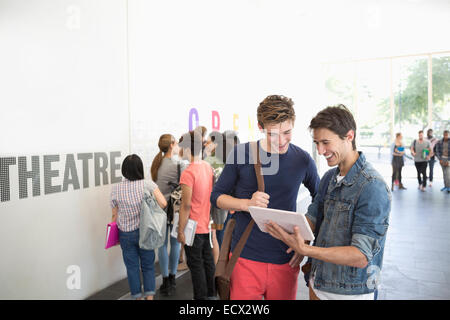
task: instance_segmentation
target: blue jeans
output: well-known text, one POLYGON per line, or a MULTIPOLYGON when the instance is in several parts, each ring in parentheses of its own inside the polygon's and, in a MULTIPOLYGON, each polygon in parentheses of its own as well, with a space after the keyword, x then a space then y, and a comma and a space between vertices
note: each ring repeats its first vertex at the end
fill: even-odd
POLYGON ((435 161, 436 161, 434 156, 428 161, 429 167, 429 178, 430 184, 433 180, 433 173, 434 165, 435 161))
POLYGON ((127 271, 127 276, 132 298, 138 298, 155 294, 155 268, 154 270, 155 255, 154 250, 144 250, 139 247, 139 229, 131 232, 124 232, 119 230, 119 239, 124 261, 127 271), (144 293, 142 296, 140 272, 142 271, 143 277, 144 293))
POLYGON ((174 225, 168 225, 167 228, 166 237, 164 245, 158 249, 158 253, 159 263, 161 271, 163 277, 169 277, 169 270, 171 275, 176 275, 179 259, 181 244, 177 240, 177 238, 171 237, 170 233, 174 225), (170 256, 168 253, 168 238, 170 238, 170 256))

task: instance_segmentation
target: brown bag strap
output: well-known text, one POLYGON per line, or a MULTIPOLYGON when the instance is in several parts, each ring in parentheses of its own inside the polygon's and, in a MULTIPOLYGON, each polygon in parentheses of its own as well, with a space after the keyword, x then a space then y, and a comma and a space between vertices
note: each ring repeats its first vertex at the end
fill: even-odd
POLYGON ((263 179, 262 167, 260 159, 260 155, 259 150, 260 147, 258 142, 252 142, 251 144, 250 142, 250 147, 253 154, 253 159, 256 159, 256 163, 254 165, 255 172, 257 180, 258 187, 258 191, 263 192, 265 191, 264 178, 263 179))
MULTIPOLYGON (((254 225, 255 221, 251 219, 240 239, 238 243, 232 252, 232 256, 226 268, 226 276, 230 277, 236 263, 246 243, 254 225)), ((262 173, 262 168, 259 155, 259 146, 258 142, 250 142, 250 149, 253 154, 253 159, 256 159, 256 163, 254 165, 258 186, 258 191, 264 192, 265 188, 264 181, 262 173)))

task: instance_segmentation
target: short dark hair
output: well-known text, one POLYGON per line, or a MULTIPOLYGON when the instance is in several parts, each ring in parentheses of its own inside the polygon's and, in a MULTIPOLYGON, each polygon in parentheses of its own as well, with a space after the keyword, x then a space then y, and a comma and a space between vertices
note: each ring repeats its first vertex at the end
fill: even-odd
POLYGON ((420 130, 418 133, 418 134, 423 133, 423 130, 420 130))
POLYGON ((214 153, 215 157, 219 159, 225 164, 226 158, 224 158, 226 145, 225 142, 225 138, 223 134, 217 131, 212 131, 209 135, 211 142, 215 144, 216 146, 214 153))
POLYGON ((225 145, 223 159, 224 159, 223 163, 226 163, 228 156, 233 150, 236 145, 240 144, 240 140, 236 132, 232 130, 227 130, 223 132, 224 142, 225 145))
POLYGON ((340 104, 336 106, 330 106, 322 110, 312 119, 310 123, 309 128, 311 130, 322 128, 328 129, 338 135, 341 139, 345 139, 346 136, 349 130, 354 130, 354 138, 352 142, 352 146, 353 150, 356 150, 356 123, 352 114, 343 104, 340 104))
POLYGON ((183 134, 179 141, 179 146, 183 148, 187 148, 190 149, 190 152, 193 157, 201 155, 202 151, 202 138, 201 133, 195 130, 183 134))
POLYGON ((121 171, 122 171, 122 175, 127 179, 131 181, 140 180, 144 179, 144 175, 143 164, 141 159, 138 155, 134 154, 131 154, 126 157, 123 161, 121 171))
POLYGON ((221 140, 223 138, 222 133, 221 133, 218 131, 212 131, 208 136, 210 137, 211 141, 217 144, 221 142, 218 140, 221 140))

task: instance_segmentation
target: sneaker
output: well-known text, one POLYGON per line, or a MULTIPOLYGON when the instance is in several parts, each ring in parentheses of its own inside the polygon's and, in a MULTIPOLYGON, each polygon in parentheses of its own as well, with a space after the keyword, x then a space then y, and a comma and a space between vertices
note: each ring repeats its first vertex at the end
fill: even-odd
POLYGON ((432 182, 430 181, 429 183, 429 187, 432 187, 432 182))
POLYGON ((440 190, 441 191, 448 191, 449 188, 445 187, 440 190))
POLYGON ((423 192, 425 192, 425 190, 426 192, 425 187, 421 186, 421 189, 419 189, 423 192))

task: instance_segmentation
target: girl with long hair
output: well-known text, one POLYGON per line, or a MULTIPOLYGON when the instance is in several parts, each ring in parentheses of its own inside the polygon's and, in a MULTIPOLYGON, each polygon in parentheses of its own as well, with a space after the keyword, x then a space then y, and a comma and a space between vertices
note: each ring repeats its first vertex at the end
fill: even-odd
MULTIPOLYGON (((179 183, 181 173, 187 165, 178 158, 179 149, 178 144, 173 135, 169 134, 162 134, 158 142, 159 152, 155 157, 151 166, 151 174, 152 178, 156 183, 167 201, 169 201, 171 193, 179 183)), ((175 281, 180 253, 180 243, 173 237, 170 234, 173 227, 173 221, 168 221, 165 244, 158 249, 158 254, 159 262, 163 278, 163 282, 160 288, 161 295, 169 296, 173 294, 176 287, 175 281), (168 242, 170 238, 170 254, 168 251, 168 242)))

